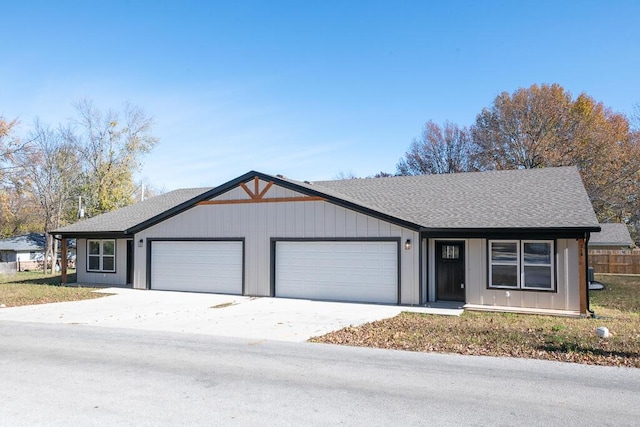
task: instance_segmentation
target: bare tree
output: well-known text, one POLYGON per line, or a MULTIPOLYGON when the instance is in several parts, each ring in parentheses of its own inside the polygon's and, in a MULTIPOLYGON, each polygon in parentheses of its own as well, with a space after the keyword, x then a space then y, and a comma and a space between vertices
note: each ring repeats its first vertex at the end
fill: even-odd
POLYGON ((443 127, 430 120, 425 125, 420 138, 414 140, 409 149, 397 165, 397 171, 399 175, 441 174, 471 171, 472 167, 471 161, 473 149, 468 129, 446 121, 443 127))
POLYGON ((80 164, 76 147, 66 142, 62 136, 63 131, 52 129, 36 121, 31 136, 33 143, 28 150, 23 150, 15 157, 21 171, 21 183, 37 202, 38 210, 42 223, 42 229, 46 236, 44 272, 47 273, 47 260, 51 259, 51 270, 52 274, 57 257, 57 242, 47 233, 61 226, 64 214, 74 200, 73 194, 79 184, 80 172, 80 164))
POLYGON ((335 174, 333 178, 336 180, 345 180, 358 179, 358 176, 355 175, 353 171, 349 170, 350 171, 339 171, 339 172, 335 174))
POLYGON ((394 174, 383 171, 381 171, 372 176, 375 178, 391 177, 395 176, 394 174))
POLYGON ((66 140, 77 146, 80 150, 83 167, 83 183, 82 194, 86 202, 86 213, 90 216, 116 209, 132 203, 136 187, 133 176, 140 166, 140 157, 154 147, 158 139, 151 134, 153 121, 142 109, 125 103, 123 112, 119 113, 111 110, 103 113, 94 106, 92 102, 85 100, 75 104, 79 117, 74 123, 74 127, 65 133, 66 140))
POLYGON ((163 188, 159 188, 150 183, 146 180, 142 180, 138 182, 133 194, 132 195, 134 202, 141 201, 163 194, 167 191, 163 188))

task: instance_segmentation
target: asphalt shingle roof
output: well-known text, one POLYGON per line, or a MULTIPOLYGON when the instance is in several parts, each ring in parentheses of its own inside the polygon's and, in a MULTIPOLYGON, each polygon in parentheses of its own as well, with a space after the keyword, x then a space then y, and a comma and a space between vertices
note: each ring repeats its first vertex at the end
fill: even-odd
POLYGON ((0 242, 0 250, 19 251, 43 251, 45 244, 45 235, 42 233, 30 233, 30 234, 1 239, 0 242))
POLYGON ((591 234, 589 242, 589 246, 634 246, 628 229, 626 225, 621 223, 604 223, 599 225, 601 226, 601 232, 596 232, 591 234))
POLYGON ((281 177, 251 172, 217 188, 201 188, 176 190, 121 209, 79 222, 55 231, 56 234, 103 232, 123 232, 157 217, 170 210, 208 193, 213 196, 226 191, 239 180, 252 178, 255 173, 284 186, 288 184, 298 191, 323 195, 331 200, 348 204, 427 229, 501 229, 534 228, 595 228, 599 225, 577 169, 573 167, 556 168, 395 177, 357 179, 313 182, 301 182, 281 177))
POLYGON ((313 183, 314 189, 326 188, 357 200, 361 200, 381 211, 410 221, 427 228, 549 228, 598 227, 598 222, 578 171, 573 167, 431 175, 323 181, 313 183))
POLYGON ((72 233, 111 232, 123 232, 135 226, 155 217, 212 189, 213 188, 192 188, 190 189, 182 189, 176 190, 154 197, 145 200, 123 208, 94 217, 86 219, 54 231, 55 234, 72 233))

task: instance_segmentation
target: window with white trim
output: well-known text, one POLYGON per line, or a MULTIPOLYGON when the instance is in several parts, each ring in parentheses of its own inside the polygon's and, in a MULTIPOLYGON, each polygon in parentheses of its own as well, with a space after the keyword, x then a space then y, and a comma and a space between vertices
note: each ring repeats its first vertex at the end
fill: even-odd
POLYGON ((490 240, 489 245, 489 288, 495 288, 555 291, 554 261, 554 242, 550 240, 490 240))
POLYGON ((115 240, 87 240, 87 271, 100 272, 115 272, 115 240))

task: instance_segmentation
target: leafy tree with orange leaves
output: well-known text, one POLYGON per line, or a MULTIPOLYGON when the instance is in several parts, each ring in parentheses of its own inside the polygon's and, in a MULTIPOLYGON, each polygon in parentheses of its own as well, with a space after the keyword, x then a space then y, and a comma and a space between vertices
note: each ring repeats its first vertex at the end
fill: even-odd
POLYGON ((29 202, 19 187, 14 185, 14 180, 17 167, 14 162, 16 155, 25 149, 27 144, 21 142, 14 134, 17 124, 17 120, 7 120, 0 115, 0 237, 4 237, 27 231, 31 224, 32 216, 28 207, 29 202))
POLYGON ((469 130, 448 122, 442 127, 430 121, 425 125, 421 138, 414 141, 397 166, 398 174, 405 175, 459 172, 478 170, 493 170, 548 167, 574 165, 579 169, 587 191, 600 221, 607 222, 624 222, 640 229, 640 103, 636 108, 635 114, 628 118, 624 115, 613 111, 584 93, 575 97, 558 84, 535 84, 527 88, 521 88, 512 93, 504 92, 498 95, 491 106, 482 110, 469 130))
POLYGON ((472 136, 475 147, 474 163, 480 170, 528 168, 574 165, 579 169, 589 195, 600 220, 615 222, 627 222, 638 214, 634 212, 640 188, 640 144, 636 134, 630 129, 629 120, 622 114, 614 112, 584 93, 575 98, 558 84, 544 85, 518 89, 512 94, 504 92, 496 97, 492 106, 481 111, 472 130, 472 136))

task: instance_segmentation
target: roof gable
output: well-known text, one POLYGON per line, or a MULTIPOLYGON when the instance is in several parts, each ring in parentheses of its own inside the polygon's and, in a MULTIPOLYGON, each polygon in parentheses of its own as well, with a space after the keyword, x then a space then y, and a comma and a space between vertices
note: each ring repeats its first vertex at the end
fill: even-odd
POLYGON ((214 188, 185 189, 172 192, 56 230, 55 234, 78 236, 98 233, 130 235, 202 203, 209 204, 222 203, 225 194, 234 194, 237 203, 241 199, 246 202, 287 201, 272 197, 269 191, 273 184, 313 198, 323 200, 412 229, 436 230, 459 229, 489 230, 504 229, 565 229, 595 231, 599 226, 577 169, 573 167, 557 168, 378 178, 313 182, 302 182, 252 171, 214 188))
POLYGON ((206 198, 213 199, 232 192, 242 195, 242 202, 245 198, 247 202, 265 202, 274 201, 281 202, 311 200, 324 200, 346 208, 353 210, 409 228, 418 230, 420 225, 407 220, 399 215, 393 215, 369 205, 365 201, 352 198, 329 188, 318 187, 307 181, 303 182, 292 180, 280 175, 274 176, 255 171, 251 171, 244 175, 214 189, 199 201, 196 203, 209 204, 216 204, 220 202, 212 200, 207 203, 206 198), (290 195, 283 197, 273 197, 269 192, 272 185, 291 191, 290 195), (248 198, 238 190, 238 186, 242 187, 248 198))
POLYGON ((291 185, 284 186, 275 182, 275 178, 261 174, 261 176, 256 175, 248 181, 242 182, 237 186, 215 196, 206 201, 200 202, 202 204, 248 203, 309 200, 310 196, 290 188, 291 185))

